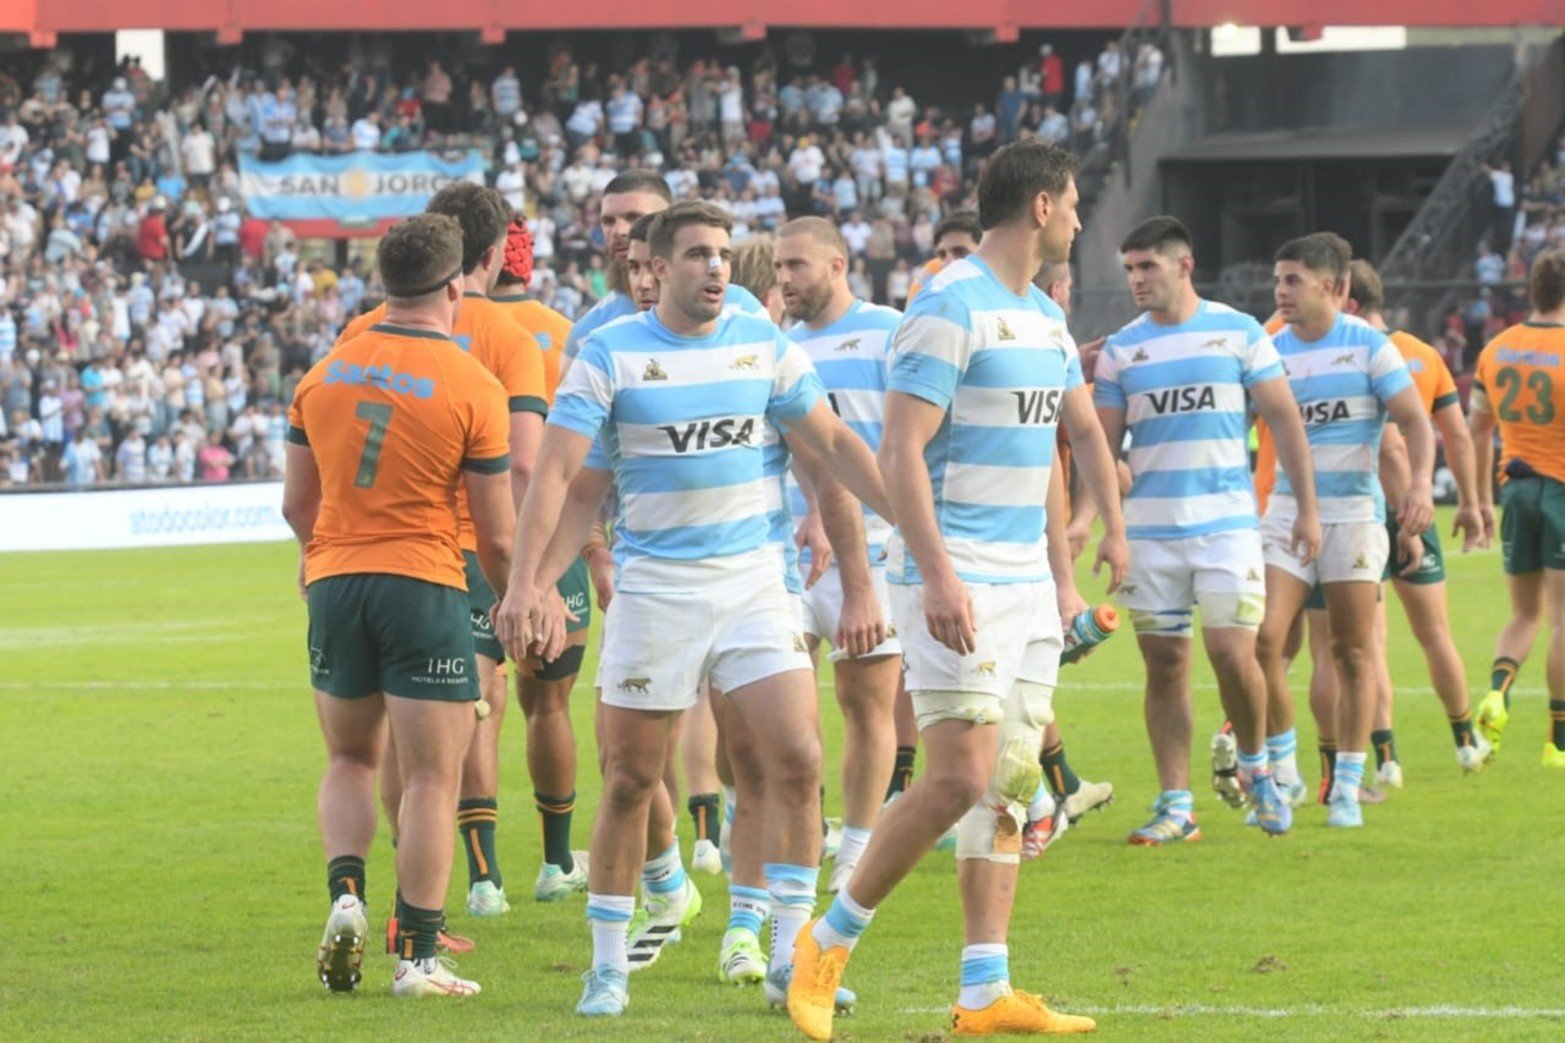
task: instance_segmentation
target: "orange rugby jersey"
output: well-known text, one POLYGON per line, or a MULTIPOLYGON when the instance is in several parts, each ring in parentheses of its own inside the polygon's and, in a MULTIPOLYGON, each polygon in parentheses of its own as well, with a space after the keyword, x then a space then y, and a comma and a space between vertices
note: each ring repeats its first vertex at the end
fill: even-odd
POLYGON ((551 407, 560 378, 563 349, 573 325, 565 316, 526 294, 496 295, 490 298, 534 336, 542 354, 547 401, 551 407))
MULTIPOLYGON (((548 413, 549 391, 545 383, 542 354, 535 337, 512 318, 502 307, 480 293, 467 292, 464 296, 453 330, 453 340, 499 380, 506 393, 510 413, 533 412, 542 416, 548 413)), ((459 544, 463 550, 477 551, 476 535, 466 503, 465 489, 458 488, 459 544)), ((356 318, 343 332, 337 344, 383 320, 386 306, 382 303, 370 312, 356 318)))
POLYGON ((1444 360, 1436 349, 1411 334, 1401 331, 1388 331, 1388 336, 1404 359, 1426 412, 1432 416, 1438 410, 1461 400, 1453 377, 1444 360))
MULTIPOLYGON (((1254 421, 1257 434, 1257 450, 1253 476, 1258 514, 1264 515, 1272 491, 1276 483, 1277 460, 1275 447, 1267 425, 1257 416, 1254 421)), ((1263 325, 1268 336, 1274 336, 1286 326, 1280 315, 1275 313, 1263 325)))
POLYGON ((1497 420, 1501 443, 1500 468, 1503 477, 1505 464, 1517 459, 1539 474, 1565 483, 1565 324, 1526 322, 1506 329, 1482 350, 1475 369, 1475 383, 1481 387, 1497 420))
POLYGON ((937 258, 932 258, 917 270, 912 278, 906 303, 910 304, 916 296, 933 278, 943 268, 943 263, 937 258))
POLYGON ((390 573, 466 590, 464 566, 457 539, 457 499, 464 469, 495 474, 508 469, 509 424, 505 393, 498 380, 448 338, 433 332, 380 324, 337 346, 300 381, 289 414, 289 441, 310 447, 320 473, 322 500, 312 538, 306 549, 306 581, 353 573, 390 573))

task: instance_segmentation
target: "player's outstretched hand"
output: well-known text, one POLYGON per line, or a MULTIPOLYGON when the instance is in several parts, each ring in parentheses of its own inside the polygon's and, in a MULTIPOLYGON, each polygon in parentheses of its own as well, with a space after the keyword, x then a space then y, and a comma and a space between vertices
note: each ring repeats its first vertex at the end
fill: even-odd
POLYGON ((303 553, 301 552, 298 569, 297 582, 299 594, 302 600, 308 603, 308 596, 307 591, 308 585, 306 579, 306 565, 303 553))
POLYGON ((872 589, 851 594, 845 590, 838 631, 834 638, 834 644, 852 658, 867 654, 883 643, 886 637, 886 622, 874 593, 872 589))
MULTIPOLYGON (((1080 615, 1091 611, 1091 606, 1072 583, 1069 587, 1056 583, 1057 601, 1063 634, 1069 632, 1076 618, 1080 615)), ((1082 657, 1090 656, 1093 652, 1089 650, 1082 657)))
POLYGON ((1291 551, 1300 559, 1302 564, 1308 565, 1318 557, 1323 538, 1321 526, 1317 515, 1311 514, 1307 516, 1302 513, 1295 519, 1292 529, 1291 551))
POLYGON ((1091 520, 1083 522, 1073 519, 1069 524, 1066 531, 1068 544, 1072 561, 1080 557, 1090 540, 1091 534, 1091 520))
POLYGON ((547 591, 523 583, 511 586, 503 600, 491 611, 496 636, 511 658, 521 661, 535 651, 545 660, 555 658, 563 648, 563 615, 553 612, 549 595, 559 596, 552 588, 547 591), (550 633, 551 624, 558 625, 560 632, 557 636, 550 633))
POLYGON ((971 596, 960 579, 954 575, 945 578, 932 580, 926 579, 923 594, 923 606, 928 630, 934 638, 959 655, 965 656, 976 650, 976 624, 971 596))
POLYGON ((1493 511, 1489 508, 1487 521, 1484 516, 1483 509, 1474 505, 1459 505, 1454 518, 1451 533, 1453 537, 1462 535, 1462 553, 1469 553, 1475 548, 1488 549, 1492 540, 1493 511))
POLYGON ((1094 577, 1100 575, 1102 566, 1108 564, 1110 571, 1110 581, 1107 591, 1110 595, 1118 590, 1124 580, 1128 567, 1129 556, 1128 543, 1123 532, 1105 534, 1099 545, 1096 559, 1093 568, 1094 577))

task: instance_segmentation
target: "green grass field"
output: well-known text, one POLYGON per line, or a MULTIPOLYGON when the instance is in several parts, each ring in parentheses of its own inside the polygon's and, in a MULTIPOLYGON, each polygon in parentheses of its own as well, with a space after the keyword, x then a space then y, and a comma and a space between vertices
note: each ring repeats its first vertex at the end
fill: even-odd
MULTIPOLYGON (((0 803, 0 919, 13 969, 0 979, 0 1037, 78 1039, 777 1039, 799 1038, 753 991, 718 986, 712 970, 727 907, 720 879, 699 878, 708 910, 655 968, 633 979, 631 1009, 620 1023, 585 1023, 571 1013, 591 950, 580 899, 549 907, 527 901, 541 852, 522 757, 523 719, 514 709, 504 736, 501 853, 516 909, 504 920, 474 923, 460 913, 466 873, 453 874, 452 928, 480 942, 461 967, 486 986, 471 1002, 393 1003, 389 957, 370 956, 359 997, 326 996, 314 979, 312 958, 327 905, 313 800, 324 756, 309 694, 291 545, 0 557, 0 757, 7 796, 0 803)), ((1539 655, 1522 673, 1506 748, 1487 772, 1465 779, 1457 770, 1445 721, 1399 615, 1393 615, 1393 676, 1401 683, 1397 731, 1408 784, 1354 833, 1327 831, 1322 808, 1305 808, 1291 836, 1265 841, 1196 786, 1204 842, 1164 851, 1128 847, 1124 834, 1142 823, 1156 788, 1141 719, 1139 657, 1125 636, 1065 675, 1056 703, 1075 767, 1117 785, 1119 802, 1074 829, 1042 862, 1025 866, 1011 941, 1013 979, 1070 1011, 1095 1014, 1109 1039, 1564 1039, 1565 780, 1538 766, 1547 721, 1539 655)), ((959 964, 959 917, 951 858, 933 854, 882 909, 848 972, 861 1012, 838 1023, 843 1040, 943 1040, 959 964)), ((1452 560, 1457 638, 1478 689, 1507 604, 1496 551, 1452 560)), ((1220 716, 1205 666, 1198 673, 1197 779, 1204 779, 1204 739, 1220 716)), ((369 904, 382 917, 393 893, 388 844, 378 844, 370 862, 369 904)), ((579 780, 577 846, 584 846, 598 784, 590 772, 579 780)), ((575 701, 578 733, 589 737, 591 665, 575 701)), ((1313 728, 1301 713, 1301 754, 1313 781, 1313 728)), ((829 711, 825 727, 834 761, 841 727, 829 711)))

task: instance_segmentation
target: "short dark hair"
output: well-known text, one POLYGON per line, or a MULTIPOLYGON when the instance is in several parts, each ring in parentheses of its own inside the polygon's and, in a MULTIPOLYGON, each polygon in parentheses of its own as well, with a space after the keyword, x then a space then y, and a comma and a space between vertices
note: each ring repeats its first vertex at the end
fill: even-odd
POLYGON ((1341 255, 1340 251, 1318 234, 1314 234, 1289 240, 1275 253, 1274 262, 1298 262, 1313 272, 1329 274, 1333 279, 1342 278, 1347 262, 1341 255))
POLYGON ((377 246, 376 261, 389 298, 411 298, 423 296, 440 290, 459 273, 463 254, 463 232, 458 220, 446 214, 426 213, 411 217, 392 227, 377 246))
POLYGON ((637 219, 631 227, 628 234, 628 240, 634 242, 647 242, 653 225, 660 213, 647 214, 637 219))
POLYGON ((942 218, 935 228, 931 242, 937 245, 945 235, 954 232, 968 233, 975 242, 982 239, 984 228, 979 219, 978 212, 971 210, 957 210, 942 218))
POLYGON ((1306 238, 1316 239, 1324 243, 1336 252, 1340 260, 1343 273, 1347 272, 1349 264, 1353 258, 1353 249, 1351 243, 1344 237, 1332 231, 1321 231, 1309 234, 1306 238))
POLYGON ((443 214, 454 218, 459 222, 462 236, 462 269, 464 274, 471 274, 477 267, 486 251, 500 241, 510 223, 509 206, 496 190, 470 182, 463 181, 450 184, 438 191, 426 206, 426 213, 443 214))
POLYGON ((1533 263, 1530 274, 1530 295, 1534 309, 1539 313, 1555 311, 1565 304, 1565 249, 1552 249, 1540 253, 1533 263))
POLYGON ((1120 252, 1125 253, 1134 250, 1148 250, 1169 253, 1171 247, 1178 245, 1189 251, 1193 250, 1193 240, 1188 230, 1178 219, 1171 216, 1161 215, 1147 220, 1131 231, 1120 244, 1120 252))
POLYGON ((664 178, 654 171, 643 169, 629 169, 615 176, 605 187, 602 194, 606 196, 641 192, 656 195, 667 203, 673 203, 672 193, 664 178))
POLYGON ((978 190, 980 226, 986 230, 1011 222, 1027 211, 1038 194, 1045 193, 1057 200, 1064 194, 1074 175, 1076 163, 1074 155, 1063 147, 1034 140, 1020 140, 1002 147, 989 159, 980 176, 978 190))
POLYGON ((1384 305, 1384 294, 1382 282, 1372 265, 1364 259, 1355 259, 1350 262, 1349 269, 1350 283, 1349 296, 1357 305, 1361 315, 1380 312, 1384 305))
POLYGON ((652 255, 671 260, 674 240, 680 228, 692 225, 701 225, 718 228, 731 233, 732 222, 727 212, 712 204, 702 201, 685 201, 673 205, 658 214, 649 234, 649 248, 652 255))

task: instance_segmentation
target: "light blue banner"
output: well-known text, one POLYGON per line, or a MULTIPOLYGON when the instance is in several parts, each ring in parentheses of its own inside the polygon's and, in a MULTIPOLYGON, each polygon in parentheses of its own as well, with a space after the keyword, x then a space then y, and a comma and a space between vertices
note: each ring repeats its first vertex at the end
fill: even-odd
POLYGON ((449 183, 465 180, 483 184, 482 156, 472 149, 453 162, 424 152, 385 154, 361 152, 329 156, 297 154, 278 162, 262 162, 243 155, 240 160, 241 189, 249 212, 262 220, 335 220, 346 224, 367 223, 421 213, 431 196, 449 183))

